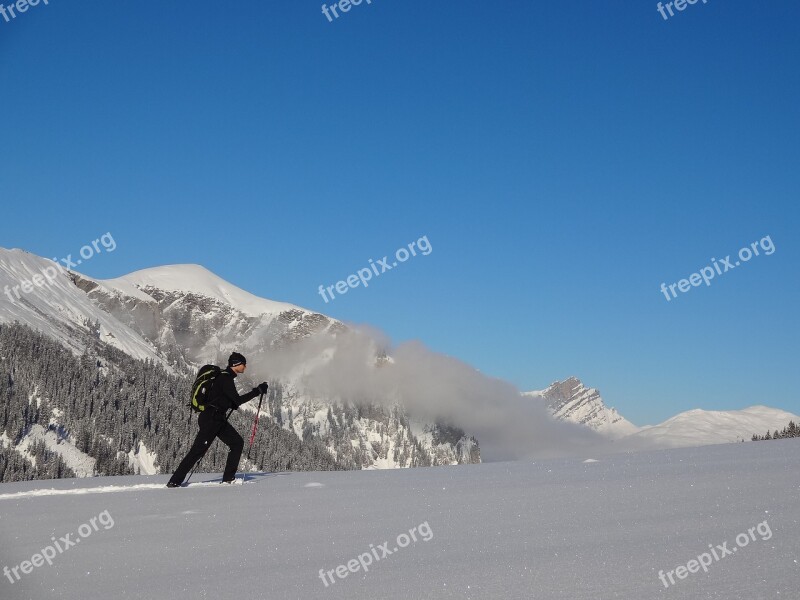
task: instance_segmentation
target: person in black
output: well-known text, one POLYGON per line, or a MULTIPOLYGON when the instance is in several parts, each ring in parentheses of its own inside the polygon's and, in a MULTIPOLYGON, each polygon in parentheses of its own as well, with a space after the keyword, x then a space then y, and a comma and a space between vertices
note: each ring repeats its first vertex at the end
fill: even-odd
POLYGON ((240 434, 226 420, 226 413, 231 409, 235 409, 259 395, 267 392, 268 386, 266 382, 261 384, 250 392, 240 396, 237 391, 234 381, 235 377, 246 370, 246 358, 235 351, 228 359, 228 367, 217 376, 209 393, 205 410, 199 414, 198 423, 200 429, 190 450, 180 464, 166 486, 170 488, 180 487, 187 474, 203 456, 216 436, 230 448, 223 477, 223 483, 233 483, 244 446, 244 441, 240 434))

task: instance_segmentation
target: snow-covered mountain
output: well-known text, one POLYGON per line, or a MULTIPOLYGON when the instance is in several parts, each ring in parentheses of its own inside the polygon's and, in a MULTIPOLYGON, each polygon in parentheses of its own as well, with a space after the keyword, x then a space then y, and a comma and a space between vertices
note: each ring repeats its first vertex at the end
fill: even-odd
POLYGON ((669 448, 688 447, 735 442, 743 440, 749 441, 754 433, 763 434, 769 431, 782 430, 791 420, 800 423, 800 417, 785 411, 764 406, 755 406, 741 410, 723 411, 710 411, 695 409, 681 413, 657 425, 638 427, 623 417, 613 408, 607 407, 596 388, 587 388, 575 376, 564 380, 555 382, 543 391, 524 392, 523 396, 544 402, 555 418, 583 425, 607 436, 623 447, 669 448))
POLYGON ((73 283, 97 306, 137 333, 167 359, 180 366, 202 364, 212 357, 220 359, 234 348, 245 353, 255 353, 270 346, 279 346, 320 332, 335 333, 345 328, 340 322, 320 314, 293 305, 260 298, 225 281, 199 265, 172 265, 143 270, 112 280, 95 280, 79 274, 72 274, 73 283))
MULTIPOLYGON (((359 397, 331 393, 309 385, 309 375, 326 366, 342 351, 340 344, 352 330, 336 319, 287 303, 260 298, 233 285, 198 265, 175 265, 146 269, 112 280, 98 280, 57 267, 55 263, 21 250, 0 250, 0 323, 21 322, 51 337, 78 356, 99 340, 136 359, 148 359, 183 377, 205 362, 222 363, 233 348, 250 356, 254 378, 263 364, 275 392, 264 410, 278 425, 303 440, 317 438, 341 464, 357 468, 384 468, 480 462, 478 442, 452 423, 437 422, 438 416, 424 418, 409 413, 390 395, 359 397), (276 362, 289 356, 288 364, 277 370, 276 362)), ((540 391, 523 393, 524 398, 545 404, 556 419, 581 424, 615 441, 621 447, 628 442, 646 446, 685 446, 732 441, 785 426, 794 415, 764 407, 742 411, 747 414, 690 411, 654 427, 638 428, 605 404, 597 389, 587 387, 574 376, 540 391)), ((130 463, 146 474, 158 469, 157 443, 145 437, 125 448, 130 463)), ((393 358, 376 345, 362 356, 367 369, 395 368, 393 358)), ((30 428, 26 447, 44 446, 58 452, 62 437, 54 444, 50 433, 30 428)), ((77 463, 70 452, 64 458, 77 472, 85 472, 91 458, 84 456, 77 463)), ((243 378, 242 385, 256 383, 243 378)), ((58 428, 58 419, 49 425, 58 428)))
POLYGON ((525 392, 523 396, 543 401, 556 419, 572 422, 586 426, 612 438, 619 438, 637 431, 637 427, 628 421, 618 413, 616 409, 607 407, 597 389, 585 387, 583 383, 576 377, 570 377, 563 381, 556 381, 544 390, 525 392))
POLYGON ((768 431, 782 430, 791 421, 800 424, 800 417, 789 412, 764 406, 754 406, 742 410, 720 411, 711 411, 696 409, 681 413, 655 426, 645 426, 626 438, 626 441, 644 440, 652 447, 683 447, 736 442, 743 440, 750 441, 753 434, 763 435, 768 431))
MULTIPOLYGON (((57 340, 78 357, 94 339, 104 342, 135 358, 153 360, 177 374, 191 374, 199 365, 210 362, 221 364, 234 348, 252 358, 291 349, 301 341, 318 340, 318 344, 294 369, 273 386, 279 395, 265 410, 279 424, 302 439, 317 437, 343 465, 359 468, 387 468, 480 462, 478 442, 457 429, 440 423, 418 421, 399 407, 386 408, 387 402, 366 403, 345 398, 321 397, 304 387, 303 378, 317 366, 324 364, 335 354, 337 335, 348 331, 340 321, 294 305, 260 298, 227 282, 199 265, 174 265, 141 270, 116 279, 98 280, 57 267, 56 263, 21 250, 0 250, 0 290, 7 293, 0 307, 0 323, 23 323, 57 340), (44 284, 21 287, 21 282, 38 281, 44 284)), ((131 464, 146 473, 153 472, 157 457, 146 450, 154 445, 148 440, 141 440, 128 451, 131 464)), ((391 363, 375 347, 373 363, 391 363)), ((242 384, 254 383, 242 377, 242 384)))

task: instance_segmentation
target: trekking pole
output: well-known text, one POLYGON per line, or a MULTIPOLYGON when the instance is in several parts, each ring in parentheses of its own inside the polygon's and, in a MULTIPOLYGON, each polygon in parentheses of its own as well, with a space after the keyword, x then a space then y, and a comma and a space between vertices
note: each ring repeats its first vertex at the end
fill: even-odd
POLYGON ((186 481, 187 486, 191 478, 197 467, 202 461, 205 455, 211 447, 216 439, 219 433, 228 421, 230 416, 234 410, 232 407, 227 414, 224 422, 217 431, 212 439, 211 443, 204 453, 200 458, 195 464, 186 481))
POLYGON ((256 433, 264 394, 262 393, 260 396, 258 407, 255 417, 252 431, 250 439, 250 443, 247 457, 249 461, 251 452, 254 440, 256 433))
MULTIPOLYGON (((252 431, 250 439, 248 453, 247 457, 250 461, 252 447, 256 433, 258 423, 264 394, 262 393, 260 396, 257 411, 255 417, 252 431)), ((243 483, 246 483, 247 472, 244 473, 243 483)))

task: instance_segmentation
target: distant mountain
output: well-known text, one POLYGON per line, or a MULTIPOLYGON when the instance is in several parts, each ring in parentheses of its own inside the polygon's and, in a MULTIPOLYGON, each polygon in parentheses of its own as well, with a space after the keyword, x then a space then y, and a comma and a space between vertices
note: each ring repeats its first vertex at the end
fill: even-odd
POLYGON ((695 446, 736 442, 743 440, 750 441, 753 434, 763 435, 768 431, 780 430, 791 421, 798 422, 800 418, 796 415, 785 411, 764 406, 754 406, 742 410, 722 411, 711 411, 696 409, 681 413, 655 426, 645 426, 627 438, 628 441, 644 440, 654 447, 662 448, 695 446))
POLYGON ((575 376, 562 381, 553 383, 546 390, 527 392, 522 395, 545 403, 555 418, 583 425, 607 436, 623 447, 651 448, 689 447, 751 440, 753 433, 761 434, 785 427, 790 420, 799 421, 800 417, 784 411, 764 406, 756 406, 741 410, 723 411, 690 410, 679 414, 657 425, 638 427, 625 419, 613 408, 607 407, 596 388, 587 388, 575 376))
POLYGON ((623 417, 613 408, 607 407, 598 391, 593 388, 586 388, 582 382, 574 376, 565 380, 555 382, 546 389, 541 391, 524 392, 523 396, 543 401, 556 419, 572 422, 583 425, 613 438, 620 438, 635 432, 638 428, 623 417))

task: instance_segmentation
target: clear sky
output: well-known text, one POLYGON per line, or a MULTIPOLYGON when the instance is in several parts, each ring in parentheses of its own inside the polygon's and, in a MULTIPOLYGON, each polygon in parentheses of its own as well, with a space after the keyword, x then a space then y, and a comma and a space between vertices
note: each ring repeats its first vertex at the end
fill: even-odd
POLYGON ((417 0, 371 0, 328 22, 318 1, 132 2, 50 0, 0 23, 0 200, 0 246, 62 258, 109 231, 118 248, 83 263, 78 270, 102 279, 161 264, 198 263, 253 293, 381 328, 396 342, 415 339, 528 391, 575 374, 636 424, 654 423, 689 408, 733 409, 761 403, 800 413, 797 382, 799 320, 800 78, 800 5, 795 1, 702 0, 664 21, 654 2, 417 0), (433 249, 326 303, 318 292, 375 261, 426 235, 433 249), (668 301, 659 286, 676 282, 768 235, 775 249, 668 301))

